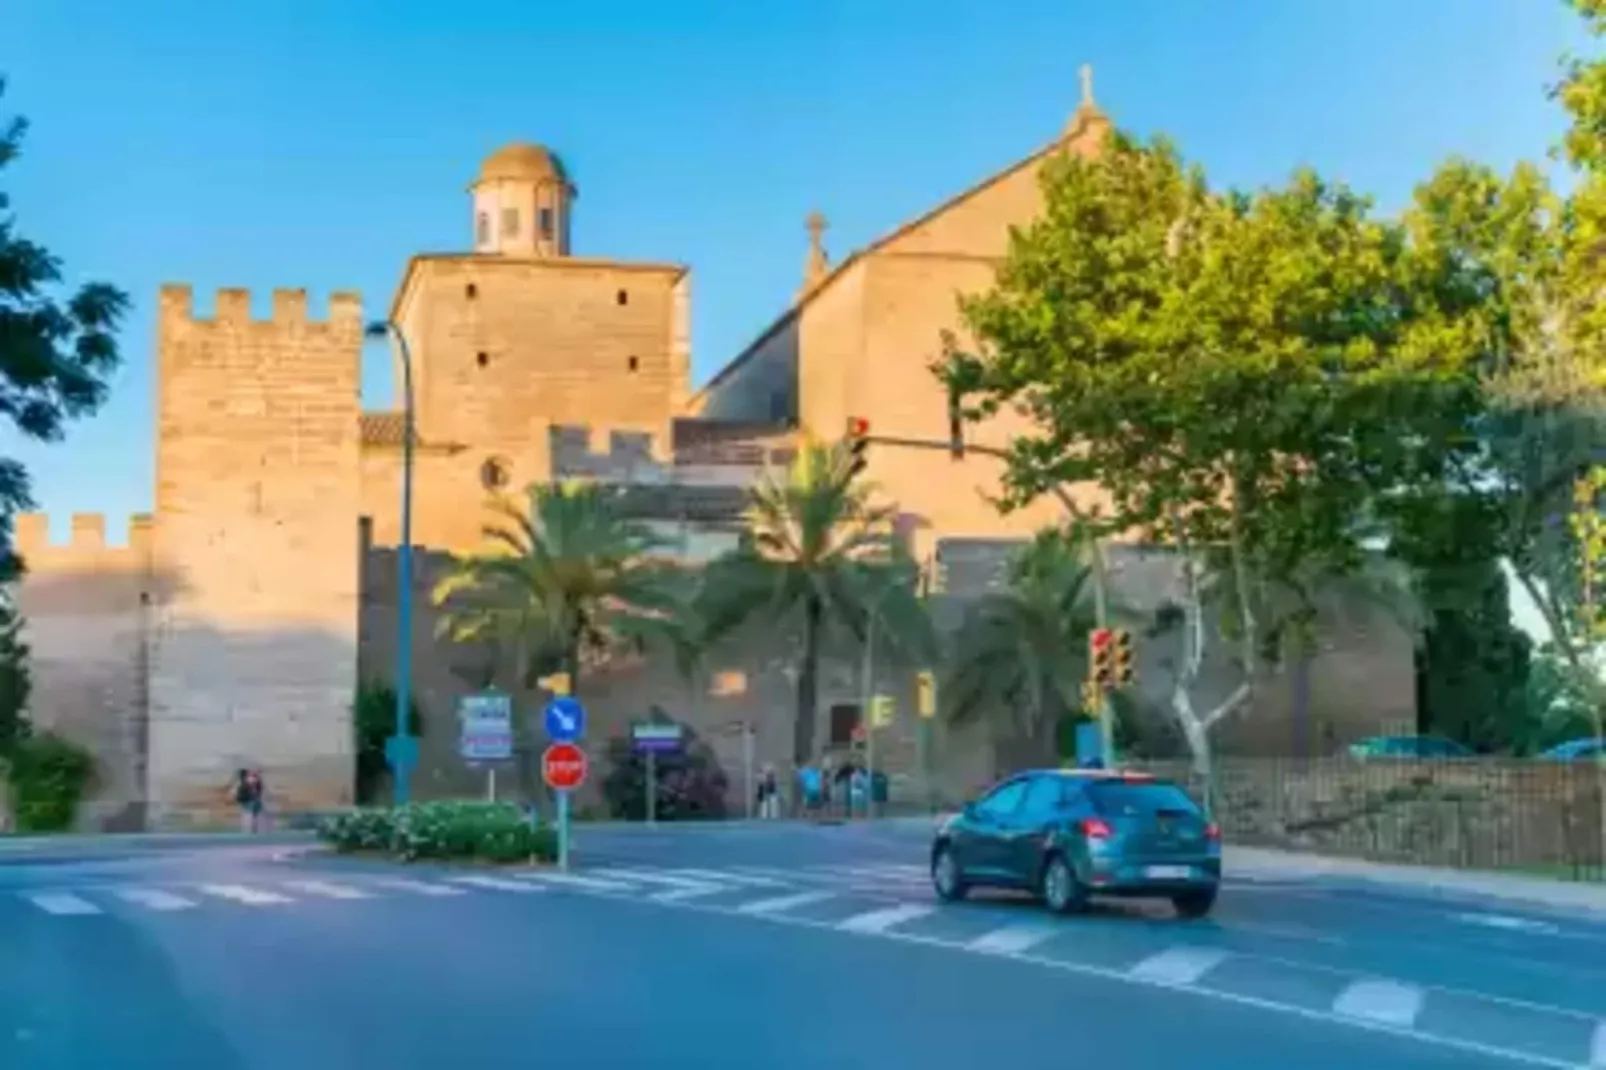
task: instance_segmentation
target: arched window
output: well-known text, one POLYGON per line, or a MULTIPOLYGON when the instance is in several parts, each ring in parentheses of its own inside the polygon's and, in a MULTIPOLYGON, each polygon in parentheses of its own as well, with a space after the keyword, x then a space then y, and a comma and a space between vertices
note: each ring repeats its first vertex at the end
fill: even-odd
POLYGON ((476 229, 476 240, 479 245, 488 245, 491 237, 489 213, 483 211, 477 214, 476 229))

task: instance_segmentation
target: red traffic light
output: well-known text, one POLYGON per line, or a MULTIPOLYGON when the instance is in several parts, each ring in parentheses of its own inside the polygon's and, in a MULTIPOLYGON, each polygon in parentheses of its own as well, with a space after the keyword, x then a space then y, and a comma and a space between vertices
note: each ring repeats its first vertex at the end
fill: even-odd
POLYGON ((1111 629, 1105 628, 1096 628, 1090 634, 1090 645, 1096 650, 1101 650, 1109 646, 1113 641, 1113 633, 1111 629))
POLYGON ((866 418, 854 416, 847 419, 847 435, 851 438, 862 438, 868 436, 870 432, 870 423, 866 418))

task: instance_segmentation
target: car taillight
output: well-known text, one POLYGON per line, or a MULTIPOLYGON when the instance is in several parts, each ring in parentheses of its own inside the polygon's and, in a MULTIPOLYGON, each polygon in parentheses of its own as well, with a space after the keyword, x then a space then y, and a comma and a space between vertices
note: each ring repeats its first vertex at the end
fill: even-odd
POLYGON ((1207 839, 1213 841, 1220 841, 1221 837, 1221 831, 1218 824, 1211 822, 1205 826, 1204 834, 1207 839))
POLYGON ((1090 839, 1104 839, 1111 837, 1112 831, 1106 822, 1097 818, 1089 818, 1082 821, 1080 825, 1082 833, 1090 839))

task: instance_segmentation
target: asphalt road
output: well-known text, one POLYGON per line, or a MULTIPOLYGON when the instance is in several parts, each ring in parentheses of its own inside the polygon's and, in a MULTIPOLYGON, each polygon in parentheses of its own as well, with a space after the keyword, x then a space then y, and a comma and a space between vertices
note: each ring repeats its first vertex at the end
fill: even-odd
POLYGON ((1181 923, 1162 908, 1119 907, 1061 920, 1009 897, 939 907, 922 877, 924 833, 878 826, 589 831, 579 839, 572 879, 290 857, 272 845, 0 861, 0 1067, 16 1070, 214 1066, 308 1070, 551 1067, 958 1068, 1091 1062, 1103 1068, 1290 1066, 1304 1068, 1606 1067, 1606 925, 1534 912, 1334 888, 1317 882, 1229 885, 1210 920, 1181 923))

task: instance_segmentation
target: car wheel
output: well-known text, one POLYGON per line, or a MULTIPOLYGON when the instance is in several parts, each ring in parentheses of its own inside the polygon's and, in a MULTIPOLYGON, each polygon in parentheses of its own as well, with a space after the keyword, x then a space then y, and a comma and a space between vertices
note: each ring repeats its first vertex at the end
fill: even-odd
POLYGON ((1044 866, 1040 882, 1040 894, 1046 906, 1055 913, 1066 914, 1078 912, 1086 906, 1087 893, 1071 866, 1062 855, 1054 854, 1049 857, 1044 866))
POLYGON ((937 848, 933 855, 931 863, 931 874, 934 889, 939 899, 949 902, 956 902, 962 900, 968 895, 969 887, 965 880, 954 851, 947 844, 937 848))
POLYGON ((1183 918, 1196 919, 1208 915, 1213 908, 1217 893, 1215 888, 1207 890, 1188 892, 1172 897, 1172 903, 1177 914, 1183 918))

